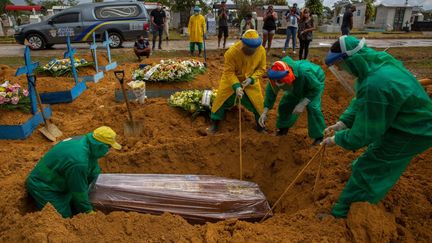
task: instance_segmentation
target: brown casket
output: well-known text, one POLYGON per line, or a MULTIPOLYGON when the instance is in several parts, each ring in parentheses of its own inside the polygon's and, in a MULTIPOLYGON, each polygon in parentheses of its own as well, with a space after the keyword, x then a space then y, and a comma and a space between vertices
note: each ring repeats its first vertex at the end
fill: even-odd
POLYGON ((180 215, 191 222, 202 223, 208 221, 215 221, 234 218, 252 221, 261 219, 270 208, 265 196, 260 190, 257 184, 251 182, 206 175, 184 175, 162 174, 100 174, 90 191, 90 199, 96 209, 106 211, 121 210, 157 214, 167 212, 180 215))

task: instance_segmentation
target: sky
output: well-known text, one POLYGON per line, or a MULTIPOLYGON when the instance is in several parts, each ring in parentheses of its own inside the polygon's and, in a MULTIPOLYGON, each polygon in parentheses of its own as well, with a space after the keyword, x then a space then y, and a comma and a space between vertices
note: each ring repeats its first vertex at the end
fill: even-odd
MULTIPOLYGON (((426 9, 432 9, 432 0, 408 0, 409 5, 421 5, 426 9)), ((381 3, 395 5, 401 5, 405 4, 405 0, 377 0, 376 3, 381 3)), ((324 5, 330 7, 334 5, 332 4, 338 0, 324 0, 324 5)), ((296 2, 297 2, 300 7, 304 5, 305 0, 297 0, 293 1, 289 0, 288 1, 290 4, 296 2)), ((16 4, 23 4, 25 0, 11 0, 16 4)), ((90 2, 93 0, 79 0, 81 3, 90 2)))

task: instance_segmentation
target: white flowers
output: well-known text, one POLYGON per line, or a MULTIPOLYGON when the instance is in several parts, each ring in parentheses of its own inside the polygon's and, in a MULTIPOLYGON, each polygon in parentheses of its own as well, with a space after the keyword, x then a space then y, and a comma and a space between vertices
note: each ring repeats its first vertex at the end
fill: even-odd
MULTIPOLYGON (((57 77, 58 76, 62 76, 66 75, 72 71, 72 67, 70 59, 58 59, 54 58, 49 62, 45 65, 37 68, 37 72, 40 73, 44 73, 53 76, 57 77)), ((79 59, 75 58, 74 61, 74 66, 77 68, 94 65, 93 64, 93 63, 88 62, 84 59, 79 59)))
POLYGON ((194 78, 195 74, 203 73, 205 70, 204 64, 200 62, 195 60, 191 60, 179 61, 169 59, 167 60, 161 60, 159 64, 149 65, 141 69, 135 70, 132 75, 133 80, 141 80, 153 82, 161 82, 184 81, 189 81, 194 78))

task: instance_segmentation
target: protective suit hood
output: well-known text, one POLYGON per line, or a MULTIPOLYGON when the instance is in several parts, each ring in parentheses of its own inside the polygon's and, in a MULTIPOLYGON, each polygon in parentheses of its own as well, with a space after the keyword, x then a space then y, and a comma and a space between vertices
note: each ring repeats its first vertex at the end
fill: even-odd
POLYGON ((109 150, 110 146, 104 143, 100 142, 93 138, 93 133, 88 133, 86 136, 87 141, 88 141, 90 152, 90 157, 94 159, 98 159, 101 158, 107 154, 109 150))
MULTIPOLYGON (((400 67, 403 65, 397 60, 387 53, 373 50, 366 45, 360 42, 365 40, 360 40, 355 37, 351 36, 343 36, 339 38, 344 40, 339 42, 341 51, 352 52, 356 52, 351 55, 344 55, 341 65, 344 69, 353 75, 359 78, 358 81, 360 81, 367 77, 369 74, 379 69, 382 65, 390 63, 400 67)), ((326 58, 328 59, 334 53, 329 53, 326 58)))

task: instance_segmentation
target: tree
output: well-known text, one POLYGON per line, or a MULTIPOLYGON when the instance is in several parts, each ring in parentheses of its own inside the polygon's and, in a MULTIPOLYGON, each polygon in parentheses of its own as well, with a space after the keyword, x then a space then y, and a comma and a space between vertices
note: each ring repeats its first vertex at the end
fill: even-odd
POLYGON ((6 5, 12 5, 12 2, 9 0, 5 0, 3 1, 4 0, 0 1, 0 14, 1 14, 5 13, 5 9, 6 5))
POLYGON ((307 0, 305 4, 306 7, 309 8, 309 9, 312 14, 316 14, 319 18, 321 18, 323 14, 323 5, 321 1, 322 0, 307 0))
POLYGON ((32 1, 34 0, 25 0, 25 3, 30 6, 37 5, 32 1))
POLYGON ((376 11, 374 4, 373 6, 373 1, 375 0, 364 0, 364 1, 366 4, 365 21, 365 23, 369 23, 369 21, 373 19, 375 15, 375 9, 376 11))
POLYGON ((287 5, 287 1, 285 0, 269 0, 265 1, 267 3, 265 4, 272 5, 287 5))

